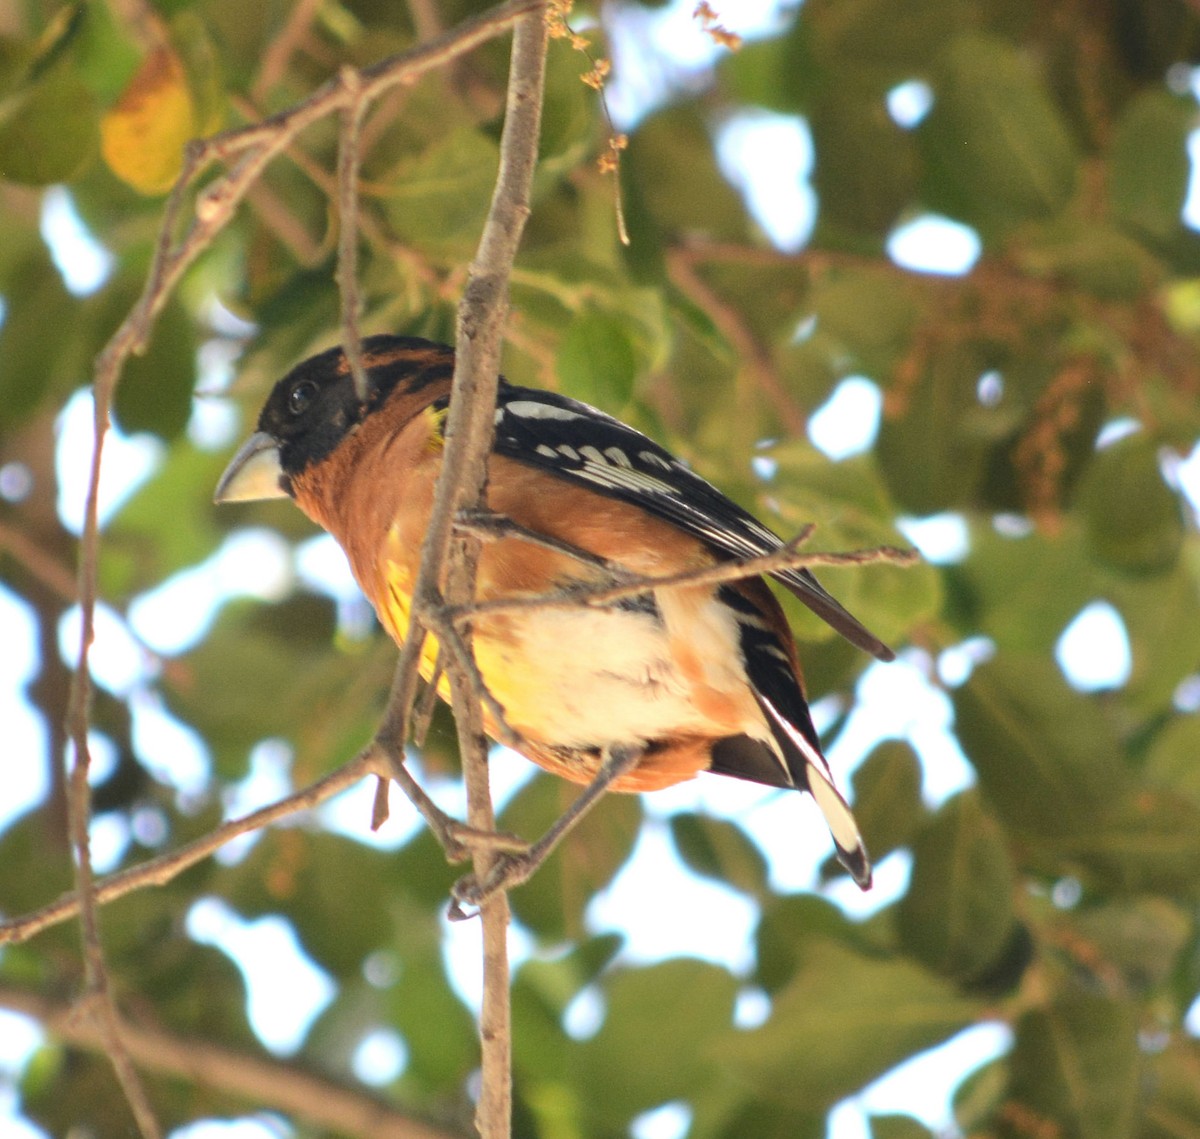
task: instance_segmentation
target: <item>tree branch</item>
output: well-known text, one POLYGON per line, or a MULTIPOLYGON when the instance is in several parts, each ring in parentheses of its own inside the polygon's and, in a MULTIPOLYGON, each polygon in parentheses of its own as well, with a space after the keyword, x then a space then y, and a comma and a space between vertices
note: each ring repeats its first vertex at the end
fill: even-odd
MULTIPOLYGON (((184 1039, 155 1029, 140 1027, 125 1021, 120 1028, 131 1058, 145 1071, 182 1078, 246 1099, 257 1107, 278 1109, 337 1134, 368 1136, 377 1139, 462 1139, 459 1135, 408 1117, 377 1098, 296 1066, 253 1055, 240 1053, 189 1037, 184 1039)), ((15 987, 0 986, 0 1006, 38 1019, 52 1034, 66 1043, 103 1053, 109 1041, 73 1007, 15 987)))

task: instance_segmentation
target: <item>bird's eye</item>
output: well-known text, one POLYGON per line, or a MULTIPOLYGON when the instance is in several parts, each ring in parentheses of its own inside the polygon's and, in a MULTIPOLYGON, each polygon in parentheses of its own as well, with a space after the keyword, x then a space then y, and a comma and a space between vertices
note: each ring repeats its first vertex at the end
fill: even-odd
POLYGON ((310 380, 305 380, 296 385, 290 392, 288 398, 288 407, 291 414, 298 417, 308 408, 318 391, 317 384, 310 380))

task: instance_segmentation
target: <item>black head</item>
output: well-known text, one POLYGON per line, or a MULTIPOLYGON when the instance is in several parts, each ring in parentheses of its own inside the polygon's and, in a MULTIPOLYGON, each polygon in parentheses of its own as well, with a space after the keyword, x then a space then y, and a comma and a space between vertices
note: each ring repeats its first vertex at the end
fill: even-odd
POLYGON ((272 436, 279 444, 282 470, 288 478, 328 456, 371 410, 380 405, 401 385, 408 391, 452 375, 454 358, 451 347, 419 338, 378 335, 362 340, 362 351, 368 383, 367 401, 359 402, 346 358, 340 346, 315 355, 295 367, 275 385, 259 417, 258 430, 272 436))
POLYGON ((368 382, 367 398, 360 401, 342 347, 332 348, 303 361, 275 384, 259 416, 258 429, 233 459, 217 487, 216 501, 244 501, 292 493, 292 480, 313 464, 327 458, 358 425, 398 389, 412 392, 453 375, 454 353, 448 346, 420 338, 379 335, 362 340, 362 355, 368 382))

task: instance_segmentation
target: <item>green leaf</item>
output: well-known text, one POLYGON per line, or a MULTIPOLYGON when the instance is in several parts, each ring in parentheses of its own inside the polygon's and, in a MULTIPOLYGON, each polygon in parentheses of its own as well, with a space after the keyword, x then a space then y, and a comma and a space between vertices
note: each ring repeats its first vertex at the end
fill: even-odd
POLYGON ((628 403, 632 395, 637 365, 629 322, 623 316, 590 308, 581 309, 572 319, 560 344, 556 359, 557 373, 565 391, 573 397, 597 406, 620 409, 628 403))
POLYGON ((8 432, 33 415, 49 397, 60 397, 83 379, 82 374, 72 372, 80 363, 77 342, 70 332, 74 307, 60 276, 44 255, 35 255, 14 266, 8 276, 4 293, 6 305, 0 338, 0 432, 8 432), (65 330, 59 335, 46 335, 47 328, 65 330))
POLYGON ((1143 1109, 1139 1139, 1196 1139, 1200 1134, 1200 1042, 1177 1035, 1168 1048, 1157 1054, 1145 1057, 1146 1083, 1149 1093, 1143 1109))
POLYGON ((1164 482, 1159 464, 1158 443, 1143 432, 1120 440, 1096 454, 1078 488, 1078 505, 1086 522, 1088 547, 1093 556, 1103 564, 1128 573, 1143 574, 1160 573, 1175 564, 1184 536, 1183 514, 1179 498, 1164 482))
POLYGON ((0 179, 32 185, 44 185, 71 180, 94 155, 98 138, 97 114, 91 92, 72 72, 64 68, 56 69, 0 106, 0 179))
POLYGON ((1129 773, 1121 764, 1119 744, 1105 720, 1097 714, 1094 702, 1070 689, 1053 662, 1038 655, 1004 653, 974 671, 969 681, 953 692, 958 736, 979 777, 981 787, 999 819, 1016 832, 1041 836, 1051 845, 1060 838, 1090 832, 1131 784, 1129 773))
POLYGON ((1090 993, 1072 992, 1063 994, 1046 1007, 1028 1012, 1017 1023, 1015 1044, 1010 1059, 1010 1101, 1062 1129, 1059 1133, 1071 1139, 1124 1139, 1133 1133, 1139 1081, 1139 1058, 1134 1017, 1130 1005, 1090 993))
POLYGON ((1078 157, 1074 143, 1048 91, 1015 45, 1003 38, 971 32, 955 37, 943 51, 934 74, 934 106, 915 131, 926 161, 923 191, 930 207, 987 230, 1012 227, 1025 220, 1049 216, 1064 208, 1074 191, 1078 157))
POLYGON ((1010 939, 1015 917, 1013 896, 1017 881, 1001 828, 985 811, 977 793, 965 792, 948 801, 918 833, 913 845, 914 862, 910 888, 899 904, 897 919, 900 938, 904 948, 931 969, 966 982, 985 974, 999 959, 1010 939))
POLYGON ((934 1046, 973 1021, 980 1006, 958 994, 948 982, 907 961, 866 957, 833 942, 816 942, 809 948, 803 969, 774 997, 771 1018, 761 1027, 733 1038, 724 1051, 723 1064, 764 1100, 809 1111, 833 1105, 914 1052, 934 1046))
POLYGON ((921 795, 922 773, 920 761, 909 743, 897 740, 888 740, 877 745, 857 769, 852 777, 854 813, 868 850, 876 862, 899 847, 907 845, 927 814, 921 795))
POLYGON ((169 442, 183 433, 191 414, 193 392, 196 380, 196 344, 194 319, 179 302, 170 302, 158 316, 147 352, 128 360, 116 391, 113 409, 118 424, 126 432, 148 431, 169 442))
POLYGON ((920 516, 971 505, 982 477, 990 440, 966 426, 980 412, 975 382, 984 369, 978 352, 960 345, 935 354, 923 366, 914 384, 892 397, 881 424, 875 451, 880 470, 900 509, 920 516))
POLYGON ((1143 246, 1113 225, 1099 222, 1095 219, 1063 215, 1030 232, 1028 241, 1021 244, 1013 251, 1014 258, 1031 274, 1039 277, 1064 278, 1092 295, 1105 300, 1135 301, 1149 285, 1161 276, 1162 270, 1143 246))
POLYGON ((1105 594, 1117 609, 1124 623, 1132 657, 1130 675, 1121 696, 1131 707, 1145 714, 1157 714, 1171 706, 1178 685, 1197 669, 1195 645, 1200 642, 1200 592, 1197 588, 1197 554, 1200 550, 1200 541, 1190 529, 1184 538, 1184 554, 1168 572, 1148 577, 1105 575, 1110 579, 1105 594))
POLYGON ((1197 111, 1193 98, 1169 94, 1165 89, 1140 92, 1124 107, 1113 132, 1109 170, 1109 193, 1113 214, 1119 222, 1137 235, 1168 241, 1179 232, 1190 176, 1190 165, 1187 149, 1189 137, 1197 124, 1197 111))
POLYGON ((106 595, 124 596, 161 584, 174 573, 198 564, 211 555, 221 536, 214 520, 211 492, 229 456, 199 450, 184 438, 174 443, 152 477, 125 503, 109 527, 101 571, 106 595), (173 521, 169 527, 162 523, 167 517, 173 521))
POLYGON ((853 925, 838 907, 818 895, 800 894, 773 898, 764 903, 756 937, 757 972, 754 978, 771 994, 784 988, 800 970, 807 968, 810 950, 831 941, 843 942, 863 949, 866 943, 860 927, 853 925))
POLYGON ((970 556, 960 565, 946 568, 957 609, 952 615, 964 635, 985 634, 1003 651, 1049 655, 1069 622, 1103 589, 1096 568, 1086 556, 1076 527, 1054 536, 1037 529, 1014 536, 1002 532, 986 521, 977 521, 970 526, 970 556), (1045 588, 1048 581, 1056 582, 1053 589, 1045 588))
MULTIPOLYGON (((883 240, 903 210, 909 207, 915 198, 918 173, 914 138, 891 118, 885 102, 876 95, 853 98, 846 90, 836 89, 815 103, 809 118, 817 159, 812 181, 820 203, 819 225, 822 235, 833 231, 867 237, 874 248, 882 248, 883 240)), ((870 328, 859 315, 859 329, 870 328)), ((892 296, 902 295, 902 290, 892 290, 892 296)))
POLYGON ((869 1116, 871 1139, 935 1139, 933 1133, 912 1116, 896 1114, 869 1116))
POLYGON ((1145 777, 1154 785, 1166 791, 1187 797, 1200 808, 1200 764, 1196 761, 1200 753, 1200 719, 1194 714, 1175 715, 1158 734, 1147 756, 1144 768, 1145 777))
POLYGON ((707 124, 696 104, 677 104, 646 118, 632 135, 624 165, 628 179, 634 182, 631 195, 631 226, 635 207, 644 208, 657 228, 671 235, 684 232, 703 234, 716 238, 741 239, 745 234, 748 224, 740 198, 718 170, 707 124))
POLYGON ((812 0, 804 6, 796 28, 806 28, 811 45, 812 65, 827 85, 836 89, 845 86, 872 91, 880 96, 895 85, 927 70, 932 45, 943 44, 964 19, 961 7, 952 0, 912 0, 900 7, 888 0, 812 0))
POLYGON ((757 105, 782 114, 802 113, 807 109, 816 81, 808 35, 809 27, 805 20, 797 20, 790 31, 779 37, 769 37, 745 42, 738 51, 725 54, 718 60, 718 71, 722 84, 737 102, 757 105))
POLYGON ((761 897, 767 890, 767 864, 761 852, 745 832, 734 822, 691 813, 679 813, 670 818, 671 833, 677 849, 685 864, 697 874, 725 883, 755 897, 761 897))
POLYGON ((604 1023, 596 1036, 578 1046, 573 1060, 572 1077, 586 1099, 587 1134, 606 1134, 625 1128, 633 1116, 669 1100, 693 1097, 718 1078, 725 1065, 725 1048, 733 1033, 732 1021, 737 982, 726 970, 698 960, 679 958, 644 968, 624 970, 611 978, 605 989, 606 1010, 604 1023))
POLYGON ((841 371, 857 369, 869 375, 882 377, 890 374, 903 355, 909 351, 920 313, 913 295, 907 288, 898 288, 895 273, 866 269, 856 269, 824 275, 813 284, 807 302, 815 321, 810 340, 800 346, 811 344, 810 351, 821 352, 839 360, 841 371))
POLYGON ((1088 960, 1094 954, 1119 970, 1126 984, 1136 991, 1144 991, 1164 982, 1176 966, 1179 956, 1193 935, 1193 920, 1180 905, 1161 897, 1140 897, 1128 899, 1119 899, 1082 910, 1071 916, 1069 932, 1064 929, 1064 943, 1080 940, 1089 945, 1088 960))
POLYGON ((373 715, 386 692, 392 652, 382 660, 365 653, 354 655, 333 652, 334 612, 331 602, 313 595, 299 595, 272 607, 236 601, 225 606, 210 634, 192 651, 176 659, 166 673, 163 692, 172 711, 200 731, 212 749, 218 772, 233 779, 244 773, 250 748, 261 740, 277 736, 295 747, 297 770, 307 774, 315 763, 326 767, 371 737, 373 715))
POLYGON ((475 234, 487 213, 498 162, 498 149, 495 142, 473 127, 459 127, 438 138, 419 154, 402 160, 390 175, 387 203, 389 218, 399 236, 419 248, 443 251, 473 246, 475 234))

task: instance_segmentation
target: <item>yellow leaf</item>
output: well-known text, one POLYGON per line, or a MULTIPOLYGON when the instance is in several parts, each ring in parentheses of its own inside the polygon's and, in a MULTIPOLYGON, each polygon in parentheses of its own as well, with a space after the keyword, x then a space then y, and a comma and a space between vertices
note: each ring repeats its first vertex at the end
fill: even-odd
POLYGON ((148 55, 115 104, 101 119, 101 149, 105 161, 116 176, 144 195, 160 194, 168 190, 181 169, 183 147, 195 134, 195 113, 183 66, 176 54, 168 47, 160 47, 148 55))

